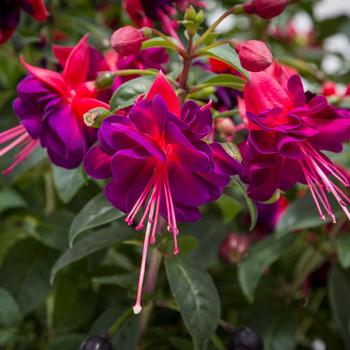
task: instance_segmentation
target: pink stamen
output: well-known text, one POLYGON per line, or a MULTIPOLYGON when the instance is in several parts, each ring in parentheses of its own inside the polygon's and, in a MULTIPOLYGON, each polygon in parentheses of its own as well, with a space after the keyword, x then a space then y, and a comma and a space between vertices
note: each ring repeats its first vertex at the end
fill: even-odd
POLYGON ((153 184, 153 176, 141 194, 139 198, 136 202, 134 206, 129 213, 125 220, 128 224, 128 225, 132 225, 133 221, 139 210, 141 208, 145 201, 153 184))
POLYGON ((143 248, 141 265, 139 278, 136 302, 133 308, 134 315, 135 314, 139 314, 142 310, 141 302, 142 296, 142 292, 143 284, 145 273, 146 264, 148 249, 151 230, 152 224, 148 222, 145 236, 143 248))
POLYGON ((18 125, 18 126, 8 130, 1 133, 0 134, 0 144, 2 144, 24 133, 26 133, 26 131, 23 125, 18 125))
POLYGON ((143 248, 139 280, 136 301, 133 310, 135 314, 141 313, 142 308, 141 304, 142 296, 142 291, 145 274, 147 256, 149 244, 155 244, 156 240, 157 227, 158 227, 162 191, 164 191, 166 205, 168 216, 169 231, 173 234, 174 244, 174 255, 178 254, 179 251, 177 239, 178 230, 176 222, 175 212, 169 184, 168 174, 165 167, 162 167, 155 170, 155 173, 143 191, 125 220, 127 222, 131 224, 142 206, 143 206, 148 196, 149 198, 141 219, 136 227, 136 231, 142 229, 145 221, 148 216, 147 225, 143 248), (150 195, 148 194, 152 191, 150 195))
POLYGON ((158 191, 156 201, 156 202, 155 221, 153 226, 151 238, 151 245, 154 245, 156 242, 156 235, 158 224, 159 217, 160 205, 161 189, 158 189, 158 191))
POLYGON ((21 143, 27 140, 29 136, 27 133, 25 133, 5 147, 1 150, 0 151, 0 157, 7 153, 8 152, 21 143))
POLYGON ((32 140, 24 147, 22 151, 16 155, 15 160, 7 169, 3 171, 3 174, 7 175, 8 174, 19 164, 23 162, 39 144, 39 140, 32 140))
POLYGON ((349 182, 348 180, 343 173, 332 164, 324 158, 318 153, 310 146, 308 148, 319 162, 323 166, 328 170, 329 170, 334 177, 338 179, 338 181, 342 183, 343 185, 347 187, 349 186, 349 182))
POLYGON ((328 178, 322 167, 329 172, 341 183, 347 186, 349 185, 348 181, 342 173, 331 163, 320 154, 310 145, 306 144, 301 146, 301 150, 304 155, 305 166, 302 161, 300 163, 318 211, 322 220, 324 220, 324 216, 319 201, 325 209, 332 220, 335 224, 336 219, 328 200, 325 190, 333 195, 338 202, 347 217, 350 221, 350 213, 347 207, 347 202, 350 203, 349 197, 334 183, 328 178))

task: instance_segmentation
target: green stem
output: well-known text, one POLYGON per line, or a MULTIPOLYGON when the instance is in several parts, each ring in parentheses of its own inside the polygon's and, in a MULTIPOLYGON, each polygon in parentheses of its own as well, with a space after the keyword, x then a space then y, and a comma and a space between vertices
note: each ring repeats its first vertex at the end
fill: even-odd
POLYGON ((151 30, 152 34, 160 37, 164 39, 169 45, 173 49, 179 54, 182 56, 185 56, 186 54, 187 53, 172 40, 172 39, 161 32, 153 28, 151 30))
POLYGON ((179 96, 180 101, 181 105, 185 100, 188 93, 188 88, 187 84, 188 78, 189 73, 192 62, 193 42, 193 36, 189 35, 188 47, 187 50, 186 54, 183 58, 183 69, 181 73, 179 84, 180 89, 182 89, 182 90, 179 96))
POLYGON ((243 6, 239 4, 234 6, 228 10, 215 21, 204 33, 200 38, 198 38, 194 44, 193 50, 195 51, 201 44, 203 44, 208 37, 217 27, 224 19, 232 14, 240 14, 244 13, 243 6))
POLYGON ((109 329, 107 332, 107 335, 111 338, 120 328, 124 322, 128 320, 132 315, 133 314, 132 309, 133 308, 128 308, 122 315, 122 316, 117 319, 109 329))
MULTIPOLYGON (((122 76, 139 75, 157 75, 159 71, 150 69, 146 70, 134 69, 124 69, 126 70, 121 70, 113 71, 111 74, 114 76, 122 76)), ((102 72, 101 74, 103 74, 102 72)))
POLYGON ((50 214, 54 211, 56 206, 55 193, 53 182, 52 175, 50 171, 49 171, 45 173, 44 178, 45 184, 46 204, 46 215, 50 214))
MULTIPOLYGON (((162 256, 157 249, 153 249, 151 253, 149 267, 145 282, 144 291, 149 294, 154 293, 156 287, 160 266, 161 266, 162 256)), ((154 305, 155 303, 151 302, 145 306, 141 314, 140 323, 140 332, 141 336, 145 334, 154 305)))
POLYGON ((228 44, 232 46, 234 46, 238 43, 234 40, 232 39, 229 39, 225 40, 217 41, 212 44, 207 46, 196 52, 194 56, 192 57, 198 57, 206 54, 208 50, 228 44))
POLYGON ((214 119, 216 118, 223 117, 227 117, 237 115, 239 113, 238 109, 230 109, 232 110, 228 110, 223 112, 218 113, 214 115, 214 119))

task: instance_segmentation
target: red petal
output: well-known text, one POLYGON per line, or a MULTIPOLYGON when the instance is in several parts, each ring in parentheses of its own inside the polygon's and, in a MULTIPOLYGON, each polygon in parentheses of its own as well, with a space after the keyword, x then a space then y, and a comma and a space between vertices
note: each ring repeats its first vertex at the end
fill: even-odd
POLYGON ((68 91, 67 86, 61 74, 58 73, 53 71, 33 66, 27 63, 21 55, 20 57, 20 61, 27 71, 33 75, 42 82, 47 85, 55 91, 56 91, 63 96, 67 96, 68 95, 68 91))
POLYGON ((62 74, 66 82, 72 87, 76 87, 85 81, 88 73, 90 62, 88 39, 89 35, 87 33, 73 49, 70 53, 66 62, 64 69, 63 74, 62 74))
POLYGON ((66 64, 68 58, 74 47, 70 46, 52 45, 52 50, 54 55, 61 66, 64 67, 66 64))
POLYGON ((250 82, 246 83, 244 91, 244 98, 246 106, 246 110, 255 114, 259 114, 265 110, 279 107, 284 111, 286 111, 292 107, 292 102, 287 92, 274 77, 269 74, 265 72, 261 72, 257 73, 250 73, 250 82))
POLYGON ((11 37, 15 30, 16 29, 0 29, 0 44, 4 43, 11 37))
POLYGON ((170 111, 179 117, 181 111, 181 107, 177 96, 174 90, 162 72, 160 71, 157 76, 152 85, 147 95, 146 100, 150 100, 157 94, 163 97, 170 111))
POLYGON ((31 7, 30 11, 26 11, 29 12, 36 20, 41 21, 45 21, 47 18, 49 14, 46 8, 43 0, 28 0, 26 1, 31 7))
POLYGON ((109 109, 109 105, 107 103, 91 98, 77 98, 73 100, 72 105, 74 111, 77 116, 82 117, 85 113, 94 108, 101 107, 108 109, 109 109))

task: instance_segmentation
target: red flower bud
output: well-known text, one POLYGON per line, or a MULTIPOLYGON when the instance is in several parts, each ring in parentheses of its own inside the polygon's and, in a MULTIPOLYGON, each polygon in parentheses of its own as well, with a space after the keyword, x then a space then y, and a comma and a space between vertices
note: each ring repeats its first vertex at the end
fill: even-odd
POLYGON ((271 53, 267 46, 261 41, 253 40, 249 40, 244 42, 237 44, 235 48, 239 56, 240 61, 243 67, 247 70, 251 72, 257 72, 262 71, 269 67, 272 64, 273 58, 271 53))
POLYGON ((239 262, 245 256, 246 256, 250 246, 250 240, 247 236, 234 233, 230 233, 232 234, 227 235, 223 242, 221 243, 220 250, 220 257, 227 261, 234 264, 239 262))
POLYGON ((219 132, 222 137, 226 138, 231 141, 233 137, 236 132, 236 127, 231 118, 217 118, 215 121, 216 128, 219 132))
POLYGON ((129 56, 140 52, 144 38, 143 32, 140 30, 129 25, 123 27, 119 29, 114 32, 111 38, 111 45, 115 51, 119 54, 123 56, 129 56))
POLYGON ((288 3, 288 0, 252 0, 243 6, 246 13, 253 14, 255 14, 264 19, 269 19, 279 15, 283 12, 286 7, 288 3))
POLYGON ((328 81, 324 83, 322 87, 322 94, 325 96, 333 96, 337 95, 337 88, 335 83, 330 81, 328 81))

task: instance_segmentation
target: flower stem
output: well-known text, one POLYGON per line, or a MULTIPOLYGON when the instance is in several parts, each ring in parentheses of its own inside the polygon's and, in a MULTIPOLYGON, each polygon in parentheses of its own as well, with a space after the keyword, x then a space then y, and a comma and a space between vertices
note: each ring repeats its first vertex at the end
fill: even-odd
MULTIPOLYGON (((149 267, 145 282, 144 291, 149 294, 154 293, 158 279, 158 275, 161 264, 162 259, 162 255, 158 251, 157 249, 152 249, 150 256, 150 260, 149 267)), ((140 323, 140 332, 141 336, 145 334, 152 311, 154 306, 153 302, 151 302, 145 306, 141 314, 140 323)))
POLYGON ((186 97, 188 93, 188 84, 187 86, 188 77, 193 58, 192 59, 193 45, 193 36, 189 34, 189 38, 187 50, 186 54, 183 58, 183 69, 181 73, 179 84, 180 89, 182 89, 179 96, 180 102, 181 104, 184 103, 186 97))
POLYGON ((153 28, 151 30, 152 35, 158 36, 165 40, 168 44, 168 45, 182 56, 186 55, 186 52, 179 46, 169 37, 161 32, 153 28))
POLYGON ((51 172, 47 172, 44 176, 45 187, 46 199, 46 215, 50 214, 54 211, 56 206, 55 193, 52 176, 51 172))
POLYGON ((234 6, 228 10, 222 15, 205 31, 201 37, 196 40, 193 47, 194 51, 202 44, 203 44, 208 37, 217 27, 225 18, 232 14, 240 14, 244 13, 243 6, 239 4, 234 6))
POLYGON ((107 332, 107 334, 111 339, 114 334, 115 334, 125 321, 127 321, 133 314, 132 310, 133 309, 129 308, 122 314, 122 316, 117 319, 112 325, 107 332))

